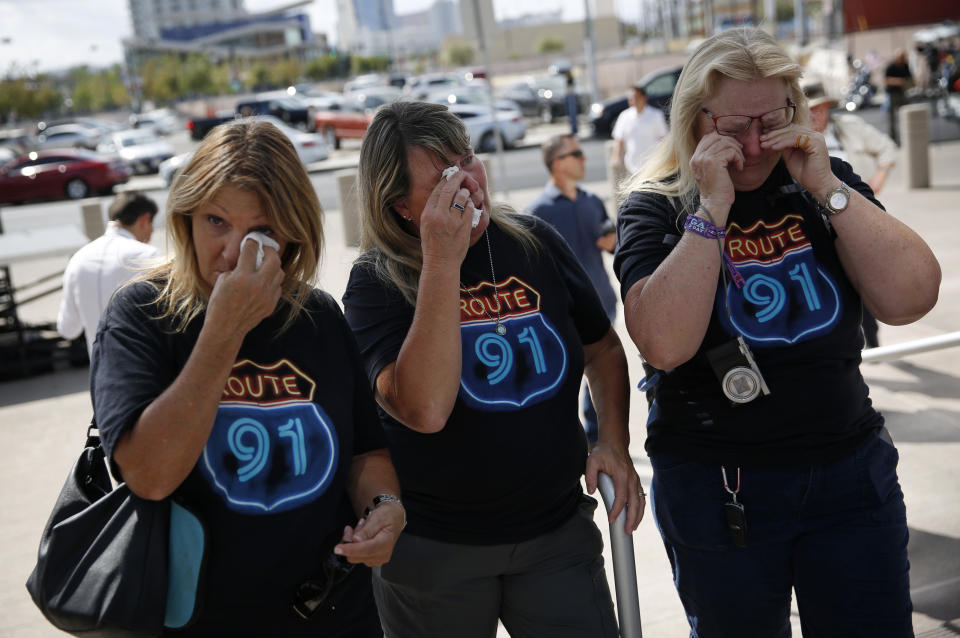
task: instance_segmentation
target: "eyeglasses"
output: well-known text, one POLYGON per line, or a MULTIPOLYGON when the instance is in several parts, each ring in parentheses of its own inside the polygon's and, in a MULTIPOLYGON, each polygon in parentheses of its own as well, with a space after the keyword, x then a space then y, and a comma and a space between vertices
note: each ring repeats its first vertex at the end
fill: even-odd
POLYGON ((309 619, 325 600, 329 597, 335 586, 343 582, 353 570, 354 564, 347 561, 345 557, 334 554, 331 554, 323 564, 323 573, 322 577, 304 582, 298 587, 293 606, 294 611, 304 619, 309 619))
POLYGON ((792 123, 796 110, 796 106, 788 98, 786 106, 775 109, 757 116, 739 115, 715 115, 704 108, 700 109, 713 120, 717 133, 726 136, 738 136, 746 133, 754 120, 759 120, 762 134, 763 133, 783 128, 792 123))
POLYGON ((580 159, 584 157, 584 153, 581 149, 577 149, 572 151, 559 155, 554 158, 556 160, 561 160, 571 156, 580 159))

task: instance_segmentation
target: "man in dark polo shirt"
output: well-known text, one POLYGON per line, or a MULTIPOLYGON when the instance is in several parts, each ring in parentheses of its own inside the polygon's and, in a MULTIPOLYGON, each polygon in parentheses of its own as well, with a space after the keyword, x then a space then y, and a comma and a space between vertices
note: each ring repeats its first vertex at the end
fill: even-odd
MULTIPOLYGON (((595 287, 608 316, 613 321, 616 315, 616 294, 610 283, 608 274, 602 258, 602 251, 613 253, 616 241, 615 227, 607 215, 602 200, 594 194, 579 188, 578 183, 585 175, 585 156, 576 138, 571 135, 556 135, 542 145, 543 160, 551 178, 543 190, 526 210, 549 223, 560 233, 570 246, 595 287)), ((598 430, 596 412, 591 401, 589 391, 585 389, 582 404, 584 415, 584 426, 590 445, 596 443, 598 430)))

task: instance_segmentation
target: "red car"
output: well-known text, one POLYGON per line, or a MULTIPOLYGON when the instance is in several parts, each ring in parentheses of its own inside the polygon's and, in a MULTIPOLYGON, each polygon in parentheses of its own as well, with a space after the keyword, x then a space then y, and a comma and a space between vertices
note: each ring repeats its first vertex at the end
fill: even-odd
POLYGON ((28 153, 10 161, 0 167, 0 203, 17 203, 32 200, 70 198, 77 199, 96 193, 110 193, 116 184, 128 182, 131 172, 120 160, 107 158, 94 153, 78 149, 56 149, 28 153))

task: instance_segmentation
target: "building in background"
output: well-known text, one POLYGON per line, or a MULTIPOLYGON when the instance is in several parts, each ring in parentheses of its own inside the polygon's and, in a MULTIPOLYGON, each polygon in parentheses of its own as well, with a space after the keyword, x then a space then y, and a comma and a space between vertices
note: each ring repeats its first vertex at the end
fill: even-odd
POLYGON ((127 62, 136 65, 150 57, 172 53, 184 54, 203 53, 215 59, 266 59, 292 56, 305 62, 328 51, 326 37, 313 34, 308 16, 302 9, 314 0, 301 0, 264 11, 253 13, 247 11, 242 0, 128 0, 134 36, 123 41, 127 62))
POLYGON ((425 10, 407 14, 396 14, 392 0, 337 0, 338 16, 338 48, 342 51, 361 56, 384 55, 394 59, 401 59, 407 56, 438 50, 446 37, 459 33, 461 23, 456 1, 452 0, 437 0, 425 10))

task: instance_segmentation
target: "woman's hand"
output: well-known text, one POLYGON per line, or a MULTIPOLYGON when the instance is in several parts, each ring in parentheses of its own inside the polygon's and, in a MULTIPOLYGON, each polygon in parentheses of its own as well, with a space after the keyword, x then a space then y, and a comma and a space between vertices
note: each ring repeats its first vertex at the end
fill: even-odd
POLYGON ((264 258, 260 268, 256 269, 257 242, 248 241, 243 244, 235 269, 220 274, 210 296, 205 321, 222 329, 234 331, 241 338, 264 319, 272 315, 281 296, 285 276, 277 250, 264 246, 264 258))
POLYGON ((593 494, 597 488, 599 471, 608 474, 613 480, 615 491, 614 503, 608 515, 608 522, 612 523, 618 517, 624 506, 628 507, 624 531, 629 534, 636 530, 643 517, 646 501, 639 478, 628 452, 625 448, 611 446, 600 440, 588 457, 585 475, 585 480, 588 493, 593 494))
POLYGON ((465 257, 469 244, 474 206, 469 191, 461 185, 466 176, 462 170, 449 179, 441 178, 434 188, 419 218, 419 230, 424 263, 435 262, 460 265, 465 257), (454 207, 455 203, 463 207, 462 211, 454 207))
POLYGON ((822 134, 801 125, 791 125, 784 128, 765 133, 760 136, 761 148, 780 152, 792 177, 805 189, 821 201, 829 191, 836 187, 839 181, 832 173, 825 139, 822 134))
POLYGON ((350 563, 362 563, 371 567, 381 565, 389 561, 396 543, 405 521, 405 510, 399 502, 385 502, 369 512, 366 518, 361 518, 355 527, 345 526, 342 542, 334 547, 334 554, 345 556, 350 563))
POLYGON ((715 211, 718 217, 714 222, 721 226, 725 225, 727 212, 734 202, 735 188, 729 172, 731 168, 742 170, 745 161, 741 144, 733 137, 720 135, 714 131, 701 138, 690 161, 690 166, 700 194, 700 201, 711 211, 715 211))

